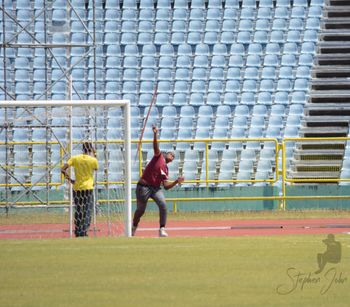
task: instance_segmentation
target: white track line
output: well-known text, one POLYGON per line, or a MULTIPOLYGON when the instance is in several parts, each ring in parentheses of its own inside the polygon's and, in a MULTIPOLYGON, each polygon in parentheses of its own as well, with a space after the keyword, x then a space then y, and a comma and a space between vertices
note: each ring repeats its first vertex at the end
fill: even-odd
MULTIPOLYGON (((231 230, 231 226, 217 226, 209 227, 211 226, 207 226, 205 227, 166 227, 166 230, 173 231, 180 231, 197 230, 231 230)), ((138 228, 137 231, 155 231, 159 230, 159 228, 138 228)))
MULTIPOLYGON (((350 225, 346 225, 342 224, 336 225, 331 225, 264 225, 230 226, 202 226, 194 227, 196 226, 188 227, 167 227, 166 229, 169 231, 191 231, 212 230, 255 230, 262 229, 260 230, 269 229, 299 229, 332 228, 349 228, 350 230, 350 225)), ((137 232, 138 231, 156 231, 160 228, 151 227, 149 228, 138 228, 137 232)))

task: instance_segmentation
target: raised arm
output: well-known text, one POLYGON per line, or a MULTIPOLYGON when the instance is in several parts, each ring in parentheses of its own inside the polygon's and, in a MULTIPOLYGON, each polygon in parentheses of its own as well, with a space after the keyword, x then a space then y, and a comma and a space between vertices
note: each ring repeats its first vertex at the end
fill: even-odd
POLYGON ((159 156, 161 152, 160 153, 159 145, 157 139, 158 128, 154 125, 153 124, 152 129, 154 134, 153 139, 153 144, 154 154, 155 156, 159 156))

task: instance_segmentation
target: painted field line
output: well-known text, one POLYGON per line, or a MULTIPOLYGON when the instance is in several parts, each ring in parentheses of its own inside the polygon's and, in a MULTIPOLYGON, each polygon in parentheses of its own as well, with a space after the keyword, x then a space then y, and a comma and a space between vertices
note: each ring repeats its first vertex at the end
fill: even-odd
POLYGON ((67 232, 70 230, 57 230, 51 229, 53 230, 41 230, 37 229, 39 230, 0 230, 0 234, 22 234, 39 233, 58 233, 67 232))

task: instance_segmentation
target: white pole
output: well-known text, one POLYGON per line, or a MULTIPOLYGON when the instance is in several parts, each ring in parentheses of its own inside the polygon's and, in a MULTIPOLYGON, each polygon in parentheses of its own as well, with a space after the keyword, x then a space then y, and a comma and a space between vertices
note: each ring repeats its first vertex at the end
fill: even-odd
POLYGON ((125 187, 125 199, 126 203, 125 218, 125 234, 127 237, 131 237, 131 223, 132 207, 131 184, 131 146, 130 115, 130 104, 126 103, 124 108, 125 128, 125 162, 126 166, 125 187))
MULTIPOLYGON (((73 236, 73 188, 71 183, 69 183, 69 196, 70 200, 69 215, 69 228, 70 238, 74 237, 73 236)), ((73 144, 72 135, 73 135, 72 130, 72 106, 70 106, 69 109, 70 113, 69 120, 69 131, 70 135, 69 142, 69 155, 71 158, 72 154, 72 148, 73 144)), ((69 88, 68 94, 69 100, 72 100, 72 76, 70 76, 69 79, 69 88)))

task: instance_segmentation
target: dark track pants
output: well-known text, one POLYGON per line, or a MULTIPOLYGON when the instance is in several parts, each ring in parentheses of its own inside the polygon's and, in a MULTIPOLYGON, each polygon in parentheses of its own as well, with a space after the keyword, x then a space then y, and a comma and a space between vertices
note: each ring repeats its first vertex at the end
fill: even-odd
POLYGON ((146 209, 149 197, 155 201, 159 208, 159 219, 160 227, 165 227, 167 218, 167 212, 166 201, 163 192, 160 188, 154 188, 154 187, 137 184, 136 191, 137 204, 137 208, 134 214, 133 225, 137 226, 146 209))

